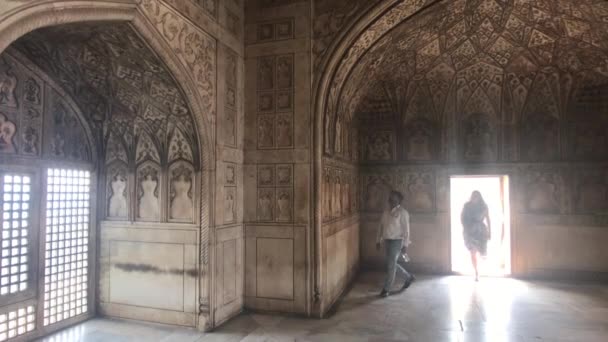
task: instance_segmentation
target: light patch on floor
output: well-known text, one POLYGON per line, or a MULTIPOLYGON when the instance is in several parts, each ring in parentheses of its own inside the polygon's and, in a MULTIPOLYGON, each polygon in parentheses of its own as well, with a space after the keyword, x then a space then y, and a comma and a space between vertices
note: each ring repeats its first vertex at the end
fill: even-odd
POLYGON ((360 276, 355 285, 341 303, 333 316, 323 320, 253 314, 243 314, 211 333, 204 334, 193 329, 178 328, 135 322, 105 319, 94 319, 41 340, 45 342, 112 342, 133 341, 160 342, 295 341, 416 341, 427 342, 458 341, 519 342, 546 341, 559 342, 570 341, 601 342, 608 341, 608 286, 597 284, 568 284, 544 282, 530 282, 501 278, 482 278, 478 284, 468 277, 420 277, 406 292, 383 299, 377 297, 384 275, 377 273, 367 273, 360 276))

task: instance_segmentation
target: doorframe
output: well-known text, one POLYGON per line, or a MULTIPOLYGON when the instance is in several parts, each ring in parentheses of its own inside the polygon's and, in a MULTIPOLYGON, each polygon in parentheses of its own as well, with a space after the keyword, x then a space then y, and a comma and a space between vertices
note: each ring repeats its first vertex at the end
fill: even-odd
POLYGON ((514 258, 515 244, 514 244, 516 232, 516 222, 514 214, 514 185, 513 187, 514 172, 509 170, 502 171, 497 169, 487 170, 488 171, 478 170, 462 170, 462 172, 458 172, 458 170, 449 170, 447 174, 447 190, 445 195, 445 199, 447 204, 447 214, 448 256, 448 273, 454 275, 459 275, 459 273, 452 271, 452 229, 451 214, 452 210, 451 195, 451 178, 470 178, 493 177, 507 177, 508 181, 509 200, 509 240, 508 240, 510 248, 509 258, 510 270, 509 274, 504 276, 505 278, 514 277, 516 272, 514 272, 514 258))

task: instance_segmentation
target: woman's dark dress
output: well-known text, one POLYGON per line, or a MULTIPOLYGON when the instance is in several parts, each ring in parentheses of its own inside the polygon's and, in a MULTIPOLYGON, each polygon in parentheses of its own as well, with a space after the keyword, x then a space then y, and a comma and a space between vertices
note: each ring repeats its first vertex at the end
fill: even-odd
POLYGON ((464 207, 461 217, 463 228, 463 235, 466 248, 472 252, 478 251, 482 255, 486 255, 487 251, 488 232, 488 228, 483 222, 488 210, 487 206, 484 204, 476 204, 469 202, 467 202, 464 207))

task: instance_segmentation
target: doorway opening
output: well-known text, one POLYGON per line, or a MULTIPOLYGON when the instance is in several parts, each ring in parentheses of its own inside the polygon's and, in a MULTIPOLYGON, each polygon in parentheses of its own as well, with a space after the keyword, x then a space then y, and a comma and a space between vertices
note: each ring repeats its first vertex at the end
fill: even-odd
POLYGON ((505 175, 480 175, 470 176, 450 176, 451 254, 451 268, 453 272, 468 275, 475 274, 471 261, 470 254, 465 246, 461 221, 461 212, 465 204, 470 198, 472 192, 476 190, 480 192, 488 207, 491 224, 491 238, 488 242, 487 249, 487 257, 479 259, 479 276, 508 276, 511 272, 511 250, 509 186, 509 178, 505 175))

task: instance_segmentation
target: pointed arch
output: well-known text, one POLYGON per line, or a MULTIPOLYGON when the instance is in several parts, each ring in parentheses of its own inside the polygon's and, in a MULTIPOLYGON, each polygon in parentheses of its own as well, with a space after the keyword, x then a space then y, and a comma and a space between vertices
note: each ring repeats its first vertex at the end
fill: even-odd
MULTIPOLYGON (((197 175, 201 176, 197 187, 201 192, 199 207, 200 211, 195 216, 195 221, 200 227, 200 254, 199 258, 200 270, 198 300, 199 325, 201 329, 211 329, 214 324, 212 305, 213 299, 210 293, 213 269, 209 266, 214 252, 210 245, 210 227, 213 220, 212 200, 214 196, 213 178, 215 166, 215 153, 214 149, 215 135, 215 94, 202 94, 200 85, 201 66, 184 56, 167 42, 168 37, 148 19, 144 8, 156 0, 126 0, 121 2, 106 0, 84 0, 75 2, 68 0, 51 0, 42 2, 14 2, 7 4, 6 11, 0 14, 0 53, 4 52, 7 47, 21 37, 37 29, 64 24, 94 22, 100 23, 119 22, 128 22, 161 60, 176 80, 182 91, 192 114, 196 133, 196 141, 199 147, 198 163, 194 167, 197 175)), ((189 44, 195 44, 198 32, 188 36, 189 44)), ((209 57, 215 58, 215 54, 209 57)))

